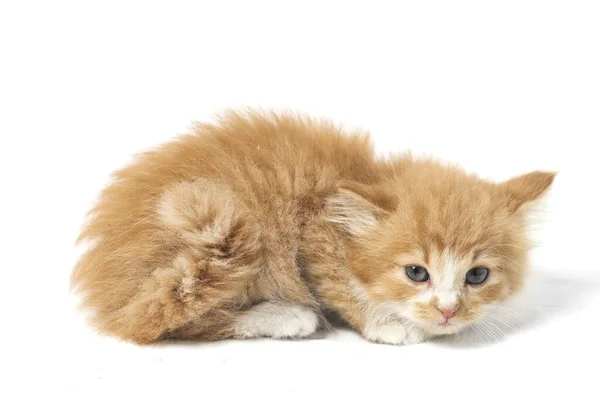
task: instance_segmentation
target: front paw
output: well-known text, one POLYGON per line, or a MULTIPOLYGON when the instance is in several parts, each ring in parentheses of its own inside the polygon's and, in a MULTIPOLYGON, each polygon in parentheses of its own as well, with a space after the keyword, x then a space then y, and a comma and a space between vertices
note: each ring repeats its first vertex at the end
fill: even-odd
POLYGON ((388 344, 399 345, 414 344, 419 343, 425 340, 425 335, 419 328, 407 328, 401 321, 388 321, 390 322, 376 323, 367 325, 363 332, 363 336, 369 340, 374 342, 388 344))

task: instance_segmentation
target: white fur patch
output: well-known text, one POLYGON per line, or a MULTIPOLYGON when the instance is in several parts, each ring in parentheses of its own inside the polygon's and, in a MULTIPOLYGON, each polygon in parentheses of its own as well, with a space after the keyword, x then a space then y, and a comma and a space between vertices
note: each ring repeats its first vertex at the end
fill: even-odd
POLYGON ((457 305, 460 288, 463 280, 459 275, 463 261, 454 253, 450 249, 445 249, 437 261, 441 263, 441 273, 434 281, 434 295, 437 299, 438 307, 443 308, 452 308, 457 305))
POLYGON ((297 338, 306 337, 314 333, 318 329, 319 321, 317 314, 307 308, 300 306, 268 301, 260 304, 250 309, 236 321, 235 330, 236 336, 245 338, 262 337, 285 338, 297 338))
POLYGON ((364 336, 371 341, 389 344, 404 344, 407 338, 407 331, 404 325, 399 322, 390 322, 382 324, 371 323, 366 326, 364 330, 364 336))
POLYGON ((451 309, 456 308, 458 301, 458 296, 456 291, 440 291, 436 294, 438 307, 442 309, 447 309, 447 308, 451 309))
POLYGON ((462 261, 455 253, 448 249, 446 249, 442 252, 441 259, 443 265, 441 277, 440 281, 438 283, 438 289, 443 290, 449 291, 454 289, 456 285, 457 275, 462 263, 462 261))
POLYGON ((416 344, 425 340, 425 335, 419 328, 409 328, 402 322, 398 320, 393 320, 391 321, 382 321, 378 323, 374 321, 369 322, 365 328, 363 333, 366 338, 374 342, 397 345, 416 344))

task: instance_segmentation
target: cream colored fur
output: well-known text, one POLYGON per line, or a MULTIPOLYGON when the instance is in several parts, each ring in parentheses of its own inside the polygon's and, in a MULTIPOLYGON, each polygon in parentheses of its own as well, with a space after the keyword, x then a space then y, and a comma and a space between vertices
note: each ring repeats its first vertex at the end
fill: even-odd
POLYGON ((132 164, 115 173, 112 181, 102 192, 79 239, 96 243, 83 254, 73 273, 73 284, 82 296, 82 304, 95 312, 92 321, 100 331, 140 343, 149 343, 168 338, 208 340, 257 337, 292 338, 311 336, 319 327, 325 313, 333 310, 370 341, 397 344, 415 343, 432 336, 457 332, 478 319, 489 305, 502 301, 520 289, 527 271, 527 209, 550 185, 555 174, 537 171, 502 183, 489 182, 437 161, 401 155, 385 159, 376 157, 366 132, 346 132, 333 124, 287 113, 249 112, 223 114, 216 123, 198 124, 194 131, 137 157, 132 164), (490 269, 489 279, 477 287, 464 282, 468 270, 480 266, 490 269), (408 278, 405 267, 418 265, 430 272, 428 282, 416 282, 408 278), (460 307, 451 320, 445 320, 438 307, 460 307))

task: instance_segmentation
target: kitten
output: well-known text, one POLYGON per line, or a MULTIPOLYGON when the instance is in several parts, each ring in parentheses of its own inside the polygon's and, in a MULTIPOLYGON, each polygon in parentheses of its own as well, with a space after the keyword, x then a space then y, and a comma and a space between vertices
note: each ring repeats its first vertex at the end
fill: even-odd
POLYGON ((198 124, 194 132, 139 156, 133 164, 115 173, 113 182, 104 189, 78 240, 95 242, 80 258, 71 280, 83 297, 83 305, 94 311, 93 320, 98 330, 142 344, 169 338, 209 340, 256 337, 303 338, 326 326, 325 313, 334 312, 370 341, 393 344, 417 343, 430 337, 458 332, 483 315, 486 305, 502 301, 519 290, 525 277, 528 246, 525 224, 528 206, 544 193, 554 179, 554 173, 535 172, 496 184, 433 161, 401 156, 384 159, 376 158, 366 132, 345 133, 332 124, 288 114, 238 113, 228 112, 215 124, 198 124))

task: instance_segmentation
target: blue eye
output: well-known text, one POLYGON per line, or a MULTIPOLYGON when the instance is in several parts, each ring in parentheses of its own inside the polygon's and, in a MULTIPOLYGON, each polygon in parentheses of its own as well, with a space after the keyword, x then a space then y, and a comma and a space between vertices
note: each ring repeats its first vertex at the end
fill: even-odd
POLYGON ((467 284, 473 285, 477 285, 481 284, 487 280, 489 273, 489 269, 485 267, 476 267, 471 269, 467 272, 465 280, 467 284))
POLYGON ((418 265, 410 265, 405 267, 405 270, 407 275, 412 281, 417 282, 425 282, 429 280, 429 274, 426 268, 423 267, 418 265))

